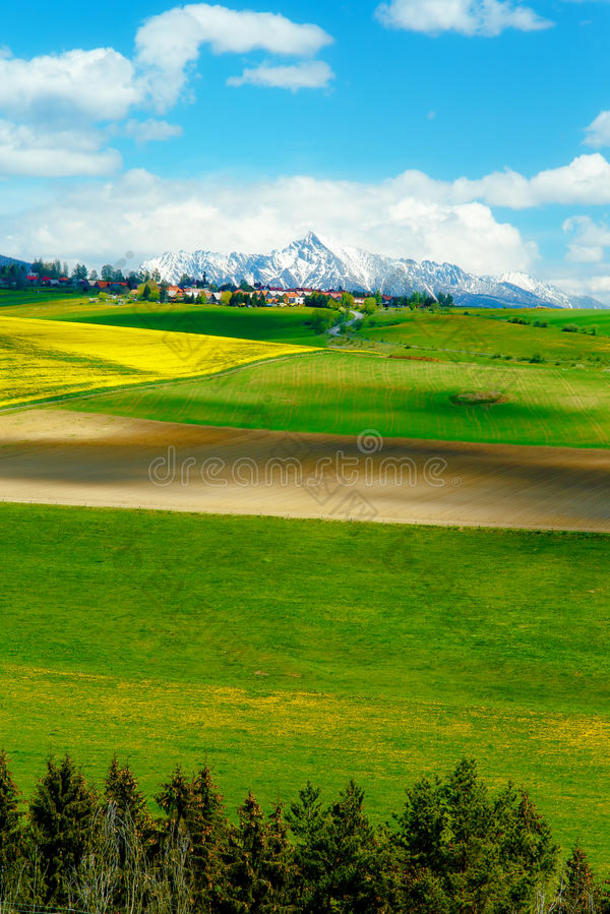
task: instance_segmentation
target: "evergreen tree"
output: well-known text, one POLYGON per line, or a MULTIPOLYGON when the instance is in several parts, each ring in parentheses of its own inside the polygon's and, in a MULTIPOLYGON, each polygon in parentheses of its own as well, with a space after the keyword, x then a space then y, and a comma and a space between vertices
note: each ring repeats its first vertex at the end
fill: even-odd
POLYGON ((264 910, 263 905, 267 901, 270 887, 265 878, 265 869, 264 864, 267 839, 267 829, 263 813, 253 794, 249 793, 244 802, 238 809, 239 822, 237 827, 231 830, 226 854, 227 890, 222 910, 234 914, 248 914, 264 910))
POLYGON ((594 874, 589 864, 587 855, 580 847, 576 846, 566 864, 565 883, 564 890, 561 897, 560 910, 561 914, 595 914, 599 910, 600 894, 595 882, 594 874))
POLYGON ((188 821, 192 804, 192 786, 178 765, 167 784, 162 785, 160 793, 155 798, 157 803, 167 815, 169 828, 173 831, 187 831, 188 821))
POLYGON ((448 817, 442 795, 441 783, 437 778, 433 781, 424 778, 408 789, 404 810, 397 820, 398 828, 395 838, 398 861, 398 892, 401 899, 401 910, 417 912, 435 911, 441 914, 449 910, 449 902, 442 879, 446 866, 448 827, 448 817))
POLYGON ((403 911, 429 911, 462 914, 481 911, 502 912, 529 910, 533 906, 537 890, 547 882, 555 869, 556 853, 548 826, 525 794, 520 794, 510 786, 494 801, 479 777, 475 763, 464 759, 446 781, 423 779, 408 790, 405 808, 399 819, 395 839, 403 911))
POLYGON ((380 851, 378 839, 363 810, 364 792, 351 780, 336 803, 323 814, 320 808, 317 792, 309 784, 300 795, 300 802, 292 807, 290 813, 290 825, 299 839, 300 846, 297 852, 297 860, 303 885, 302 911, 308 914, 371 914, 385 909, 381 890, 381 875, 378 856, 380 851))
POLYGON ((110 764, 104 785, 104 798, 109 803, 114 803, 119 815, 125 818, 130 818, 133 823, 141 827, 148 823, 148 814, 146 810, 146 801, 143 794, 139 791, 138 784, 128 764, 121 767, 115 754, 110 764))
POLYGON ((308 781, 305 787, 300 791, 298 800, 290 805, 287 818, 292 833, 296 839, 295 858, 301 894, 302 910, 306 913, 313 912, 317 889, 325 874, 324 844, 323 835, 326 824, 326 817, 320 799, 320 789, 315 787, 308 781))
POLYGON ((493 806, 486 787, 478 776, 476 762, 463 760, 451 775, 442 792, 447 808, 450 832, 446 848, 446 873, 448 893, 457 911, 484 910, 489 901, 489 895, 499 887, 499 847, 494 838, 493 806))
POLYGON ((377 837, 364 811, 364 791, 351 779, 344 791, 340 794, 339 801, 331 807, 327 820, 326 835, 328 872, 327 877, 329 890, 324 900, 325 910, 347 914, 372 914, 385 908, 379 892, 379 871, 377 859, 379 848, 377 837))
POLYGON ((13 866, 21 855, 23 849, 18 804, 18 791, 10 773, 6 754, 3 749, 0 753, 0 886, 4 874, 13 866))
POLYGON ((218 910, 227 914, 287 914, 296 910, 293 899, 295 870, 291 846, 288 841, 286 825, 283 819, 281 807, 276 806, 269 821, 265 820, 262 810, 253 794, 249 793, 245 801, 238 809, 238 826, 230 831, 225 859, 227 882, 224 896, 218 910))
POLYGON ((75 766, 70 757, 66 756, 58 765, 51 757, 47 763, 47 773, 38 783, 30 804, 29 815, 34 842, 42 858, 44 873, 44 899, 46 903, 62 904, 68 901, 69 885, 72 872, 78 867, 87 848, 90 837, 96 798, 75 766))
POLYGON ((199 902, 204 911, 214 912, 217 904, 225 891, 225 876, 223 864, 223 856, 226 850, 227 834, 227 823, 222 799, 214 782, 209 768, 205 767, 195 775, 191 784, 191 805, 187 817, 187 822, 192 848, 192 859, 194 882, 199 902))
POLYGON ((532 906, 538 889, 551 879, 556 869, 558 849, 553 842, 550 827, 539 813, 527 794, 516 790, 509 784, 496 800, 494 813, 500 850, 500 858, 504 863, 501 881, 507 905, 518 910, 532 906))
POLYGON ((128 764, 121 766, 115 754, 112 760, 105 780, 104 791, 104 799, 109 804, 113 804, 119 817, 124 821, 132 824, 141 835, 145 834, 150 828, 150 818, 147 811, 146 801, 128 764))
POLYGON ((274 807, 268 821, 268 835, 265 871, 271 888, 271 898, 263 908, 264 911, 286 914, 297 911, 297 868, 295 864, 294 849, 291 844, 288 835, 288 825, 284 817, 282 804, 278 803, 274 807))

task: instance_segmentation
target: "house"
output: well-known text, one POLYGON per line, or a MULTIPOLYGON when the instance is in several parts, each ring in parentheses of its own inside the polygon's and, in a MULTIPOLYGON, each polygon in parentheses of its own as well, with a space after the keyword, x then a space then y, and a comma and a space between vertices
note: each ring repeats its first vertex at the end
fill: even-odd
POLYGON ((182 297, 184 293, 183 289, 181 287, 174 285, 170 285, 167 289, 167 294, 169 298, 173 298, 182 297))
POLYGON ((126 281, 118 281, 98 280, 95 284, 96 287, 101 290, 105 290, 116 287, 121 288, 126 288, 128 285, 126 281))

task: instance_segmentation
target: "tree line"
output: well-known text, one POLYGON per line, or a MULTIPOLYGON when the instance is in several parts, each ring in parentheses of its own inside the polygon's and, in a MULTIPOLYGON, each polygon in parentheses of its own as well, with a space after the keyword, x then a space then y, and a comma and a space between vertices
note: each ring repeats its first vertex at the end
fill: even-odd
POLYGON ((509 785, 493 794, 482 780, 473 761, 462 760, 448 776, 421 779, 406 789, 404 804, 383 827, 373 825, 367 815, 362 788, 352 780, 328 806, 322 802, 320 790, 308 782, 291 804, 274 803, 267 815, 250 792, 232 820, 227 814, 223 800, 207 766, 188 776, 177 767, 154 797, 159 812, 153 815, 131 769, 114 758, 100 787, 90 785, 69 756, 49 761, 25 807, 10 771, 6 753, 0 753, 0 912, 18 914, 24 911, 69 909, 92 914, 414 914, 551 914, 609 914, 610 896, 596 882, 584 851, 577 846, 563 867, 549 827, 527 794, 509 785))

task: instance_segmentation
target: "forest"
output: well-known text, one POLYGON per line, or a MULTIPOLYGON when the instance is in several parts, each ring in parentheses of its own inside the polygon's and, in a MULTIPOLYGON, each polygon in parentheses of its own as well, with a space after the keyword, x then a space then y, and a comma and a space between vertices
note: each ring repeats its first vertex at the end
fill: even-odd
POLYGON ((406 788, 404 804, 382 825, 373 825, 366 814, 364 790, 351 779, 331 804, 323 803, 320 790, 308 782, 290 803, 277 802, 266 814, 251 792, 231 817, 207 766, 189 775, 176 768, 150 803, 140 790, 130 766, 113 758, 102 785, 91 785, 69 756, 49 760, 30 798, 23 804, 5 752, 0 753, 0 911, 4 914, 67 909, 92 914, 171 914, 272 914, 507 914, 530 911, 539 914, 606 914, 610 909, 608 886, 597 883, 584 850, 577 846, 563 862, 548 825, 526 793, 510 784, 493 793, 481 779, 475 761, 464 759, 445 777, 422 778, 406 788))

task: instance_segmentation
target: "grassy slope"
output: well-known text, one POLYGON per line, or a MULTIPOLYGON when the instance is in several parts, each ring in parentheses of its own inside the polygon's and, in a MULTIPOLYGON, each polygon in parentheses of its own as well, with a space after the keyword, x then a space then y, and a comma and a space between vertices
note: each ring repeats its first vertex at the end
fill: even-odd
POLYGON ((609 727, 607 538, 583 535, 440 529, 6 505, 0 506, 4 562, 0 640, 0 743, 9 750, 19 781, 29 790, 47 752, 69 750, 97 777, 115 749, 130 759, 149 793, 175 763, 210 762, 233 805, 252 786, 265 802, 294 793, 308 776, 334 791, 352 774, 366 785, 373 811, 379 816, 401 802, 403 785, 424 771, 447 767, 464 754, 478 757, 485 774, 498 782, 509 777, 531 789, 566 846, 579 835, 600 864, 610 841, 610 776, 607 763, 609 727))
MULTIPOLYGON (((561 361, 578 362, 597 359, 606 364, 610 364, 610 341, 606 335, 594 336, 562 332, 559 326, 551 325, 545 328, 512 324, 506 319, 496 320, 486 319, 484 311, 477 315, 432 315, 410 312, 397 313, 396 311, 373 316, 357 334, 358 338, 408 345, 434 353, 440 358, 449 359, 461 353, 510 356, 515 359, 529 359, 536 353, 548 361, 561 361)), ((548 320, 546 311, 543 316, 528 317, 528 319, 548 320)))
POLYGON ((391 360, 369 355, 323 352, 289 361, 253 367, 224 377, 202 381, 170 384, 151 390, 116 392, 96 398, 74 400, 69 408, 172 421, 242 427, 353 434, 372 427, 387 437, 403 436, 428 439, 603 447, 610 443, 610 406, 606 373, 598 371, 499 363, 492 366, 391 360), (449 398, 455 393, 477 390, 503 391, 509 400, 492 406, 455 406, 449 398))
POLYGON ((519 316, 531 321, 540 320, 548 322, 549 327, 560 328, 571 323, 586 328, 596 327, 598 334, 610 336, 610 309, 597 310, 591 309, 566 310, 562 309, 519 309, 507 311, 506 309, 496 309, 482 312, 486 317, 507 320, 515 316, 519 316))
MULTIPOLYGON (((42 290, 26 290, 20 291, 0 289, 0 308, 9 307, 38 307, 48 305, 63 307, 69 304, 71 305, 77 302, 84 303, 89 300, 78 293, 68 293, 63 289, 50 288, 42 290)), ((21 316, 16 312, 14 316, 21 316)), ((34 316, 43 316, 41 313, 34 316)))
MULTIPOLYGON (((40 318, 139 328, 233 337, 237 338, 315 346, 327 345, 327 337, 316 333, 307 324, 317 312, 308 308, 291 309, 277 308, 251 309, 190 304, 128 303, 124 305, 91 302, 86 298, 47 298, 38 303, 30 292, 31 302, 5 304, 0 313, 10 316, 40 318)), ((0 294, 0 307, 4 301, 0 294)))
POLYGON ((16 318, 0 312, 0 407, 8 407, 115 387, 124 388, 127 384, 152 383, 179 378, 191 378, 233 369, 237 366, 265 359, 305 353, 309 355, 311 350, 282 343, 180 333, 163 332, 140 328, 97 327, 83 323, 16 318))

